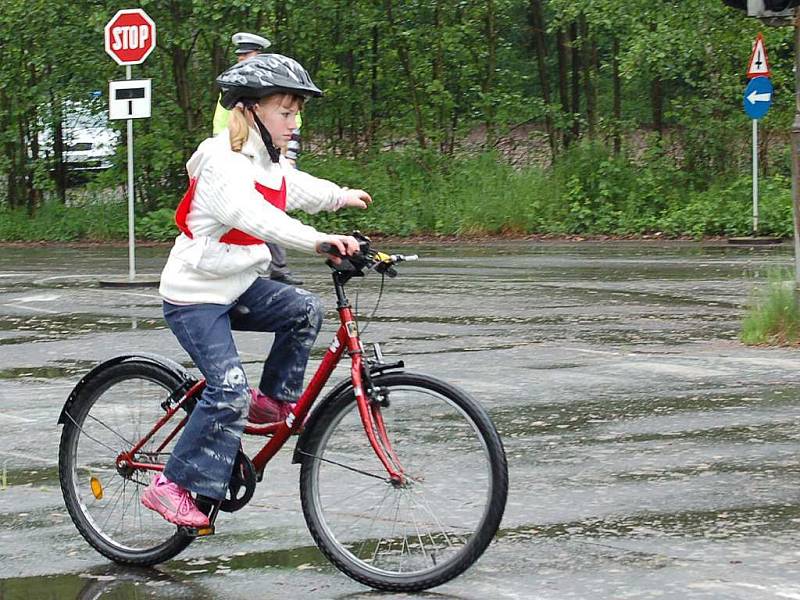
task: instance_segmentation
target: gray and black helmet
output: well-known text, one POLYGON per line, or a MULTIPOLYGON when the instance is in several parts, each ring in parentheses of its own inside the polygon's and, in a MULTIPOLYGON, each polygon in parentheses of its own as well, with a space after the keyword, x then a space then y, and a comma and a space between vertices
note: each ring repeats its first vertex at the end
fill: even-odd
POLYGON ((322 92, 312 81, 307 71, 294 59, 278 54, 260 54, 233 65, 217 77, 216 82, 222 91, 221 105, 230 111, 240 100, 257 100, 266 96, 278 93, 288 93, 304 97, 321 96, 322 92))

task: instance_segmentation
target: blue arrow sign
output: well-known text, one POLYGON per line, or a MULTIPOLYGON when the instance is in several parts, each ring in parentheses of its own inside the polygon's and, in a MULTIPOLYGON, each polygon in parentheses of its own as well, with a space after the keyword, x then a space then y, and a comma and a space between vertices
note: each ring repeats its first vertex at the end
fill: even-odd
POLYGON ((772 103, 773 87, 769 78, 762 76, 751 79, 745 90, 743 102, 745 111, 750 118, 755 119, 759 119, 766 115, 772 103))

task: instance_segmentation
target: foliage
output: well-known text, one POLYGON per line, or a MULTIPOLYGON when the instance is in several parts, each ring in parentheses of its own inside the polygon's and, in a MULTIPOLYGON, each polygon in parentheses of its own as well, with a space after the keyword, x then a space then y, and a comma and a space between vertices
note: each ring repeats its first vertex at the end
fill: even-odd
POLYGON ((0 240, 9 241, 36 241, 117 240, 127 238, 127 214, 125 205, 101 203, 84 206, 66 206, 54 200, 42 205, 37 213, 37 218, 32 220, 25 209, 0 209, 0 240))
POLYGON ((751 345, 794 345, 800 342, 800 305, 798 305, 797 291, 793 273, 782 271, 771 271, 769 275, 767 284, 755 293, 742 325, 740 338, 743 343, 751 345))
MULTIPOLYGON (((698 187, 667 155, 655 151, 642 162, 610 153, 604 146, 587 142, 572 148, 552 170, 532 167, 514 169, 491 152, 474 155, 448 157, 431 150, 409 149, 371 154, 356 161, 339 157, 302 157, 301 167, 330 180, 370 190, 375 202, 368 210, 345 209, 335 213, 301 214, 297 217, 323 231, 348 232, 353 230, 394 235, 427 234, 465 235, 478 234, 640 235, 657 234, 672 237, 682 236, 749 235, 751 227, 751 185, 749 177, 727 176, 698 187)), ((0 240, 126 239, 126 204, 118 200, 105 202, 86 200, 69 208, 54 202, 46 204, 32 221, 23 208, 0 213, 0 240)), ((789 237, 792 231, 790 182, 785 176, 779 175, 761 180, 760 233, 789 237)), ((138 238, 166 242, 177 234, 173 216, 180 194, 171 197, 171 207, 137 214, 136 231, 138 238)))
MULTIPOLYGON (((309 103, 304 113, 305 170, 370 190, 379 200, 374 211, 313 217, 319 227, 341 230, 355 226, 390 233, 504 231, 581 234, 604 233, 728 234, 748 232, 747 189, 749 122, 741 109, 744 66, 759 23, 715 0, 475 0, 412 2, 408 0, 321 0, 311 3, 277 0, 254 3, 241 0, 140 1, 158 27, 158 47, 132 74, 153 79, 153 117, 135 122, 137 211, 144 236, 155 239, 169 238, 171 211, 186 185, 184 162, 209 131, 217 94, 213 78, 234 60, 230 34, 240 30, 258 31, 273 40, 272 50, 298 57, 327 95, 309 103), (494 152, 503 136, 523 125, 548 132, 550 168, 511 169, 494 152), (465 139, 472 139, 475 155, 463 154, 465 139), (535 26, 537 9, 541 11, 541 27, 535 26)), ((48 198, 68 199, 57 149, 41 142, 43 133, 57 140, 63 111, 74 101, 102 114, 108 81, 123 78, 123 71, 102 51, 103 27, 116 10, 131 6, 119 0, 4 0, 0 22, 0 206, 47 220, 53 217, 48 198)), ((787 135, 794 114, 791 28, 765 30, 775 89, 775 103, 760 127, 765 146, 764 221, 767 230, 783 235, 791 232, 786 201, 789 169, 787 135)), ((114 168, 102 174, 94 184, 114 188, 126 182, 125 143, 119 144, 114 168)), ((3 237, 56 235, 13 220, 3 223, 3 237)), ((78 236, 96 225, 66 227, 57 235, 78 236)), ((113 227, 92 235, 116 235, 113 227)), ((123 137, 125 122, 113 122, 123 137)))

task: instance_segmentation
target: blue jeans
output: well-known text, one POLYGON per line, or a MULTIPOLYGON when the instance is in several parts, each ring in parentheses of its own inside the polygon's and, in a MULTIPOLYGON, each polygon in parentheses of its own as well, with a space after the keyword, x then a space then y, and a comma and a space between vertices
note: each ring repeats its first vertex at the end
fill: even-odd
POLYGON ((170 328, 206 379, 207 384, 172 452, 164 472, 166 478, 191 491, 215 499, 221 499, 225 497, 246 419, 250 396, 248 383, 232 335, 232 330, 274 332, 275 339, 263 367, 259 387, 263 393, 281 401, 295 402, 302 391, 304 374, 311 349, 321 326, 323 312, 318 297, 304 290, 259 277, 232 305, 210 304, 176 305, 164 301, 164 316, 170 328))

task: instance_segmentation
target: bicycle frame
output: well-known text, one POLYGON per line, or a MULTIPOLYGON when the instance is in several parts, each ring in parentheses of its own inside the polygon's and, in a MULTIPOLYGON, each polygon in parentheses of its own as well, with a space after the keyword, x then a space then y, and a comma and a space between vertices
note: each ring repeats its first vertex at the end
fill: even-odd
MULTIPOLYGON (((345 350, 350 354, 351 363, 350 376, 361 420, 369 442, 386 471, 390 481, 396 485, 405 483, 403 468, 393 449, 382 418, 379 403, 371 399, 372 387, 368 370, 365 365, 363 348, 351 308, 344 291, 344 285, 350 278, 350 274, 334 271, 332 275, 337 298, 337 309, 340 325, 318 368, 297 402, 294 409, 284 421, 262 425, 246 424, 243 434, 272 436, 252 459, 256 472, 261 474, 269 461, 278 453, 290 436, 300 431, 311 408, 339 362, 345 350)), ((118 469, 164 470, 164 464, 144 462, 135 459, 138 452, 175 414, 188 401, 199 396, 205 386, 205 379, 195 383, 173 406, 168 406, 166 412, 146 435, 134 445, 132 449, 119 455, 116 462, 118 469)), ((189 417, 185 415, 154 452, 157 456, 183 427, 189 417)))

